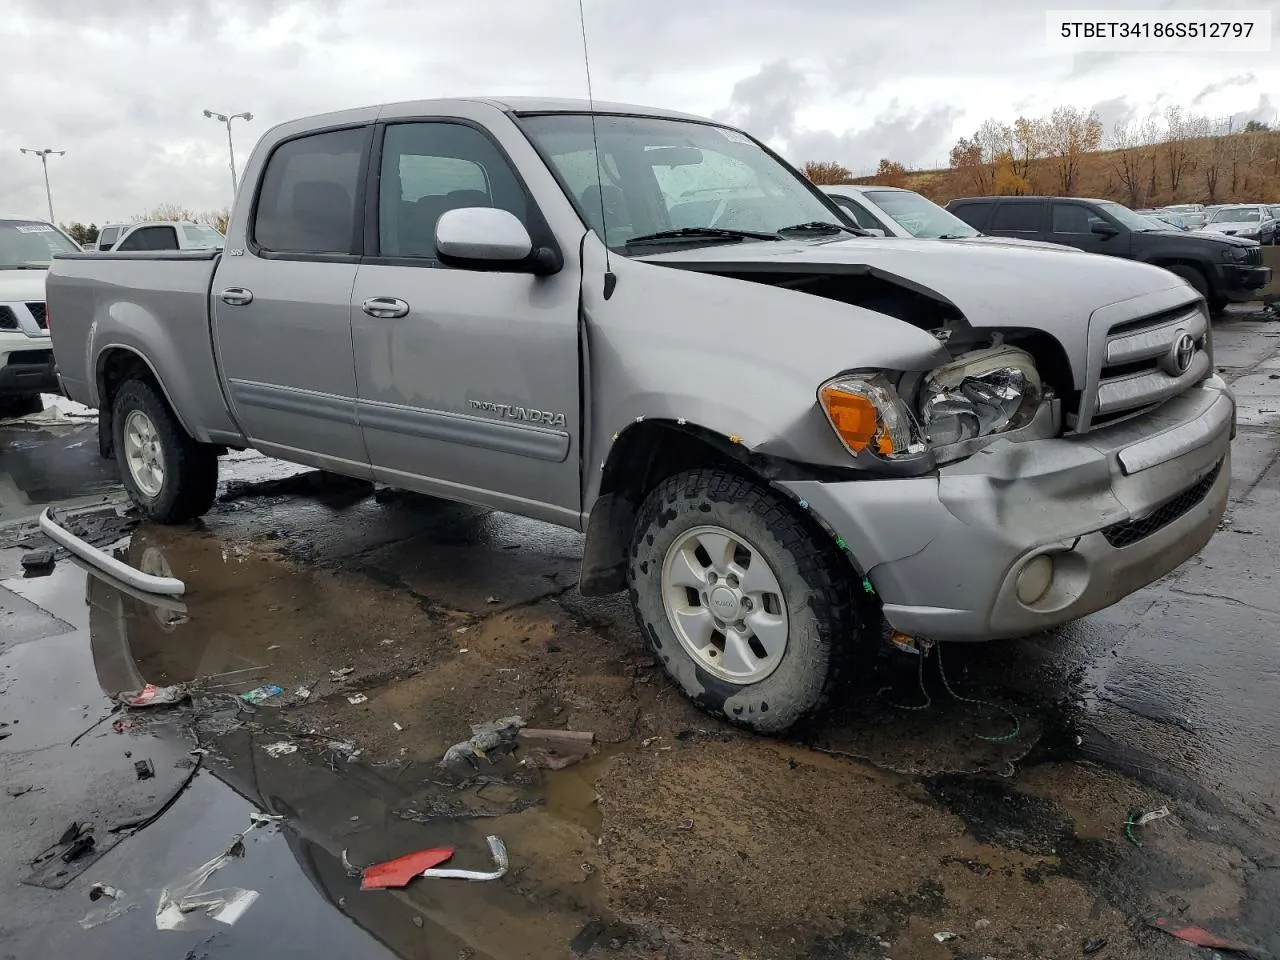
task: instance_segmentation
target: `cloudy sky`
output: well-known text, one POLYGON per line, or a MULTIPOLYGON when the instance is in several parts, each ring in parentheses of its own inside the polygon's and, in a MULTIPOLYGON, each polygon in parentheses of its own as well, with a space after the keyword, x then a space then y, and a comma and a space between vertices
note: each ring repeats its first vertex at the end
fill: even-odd
MULTIPOLYGON (((227 205, 231 196, 224 129, 200 111, 252 112, 255 119, 234 129, 239 163, 267 127, 297 116, 377 102, 468 94, 586 96, 576 0, 0 0, 2 71, 0 82, 0 214, 44 215, 45 205, 39 163, 18 147, 49 147, 68 151, 49 163, 58 220, 126 220, 164 201, 207 212, 227 205)), ((883 156, 914 166, 932 166, 986 117, 1042 113, 1063 102, 1098 109, 1107 125, 1176 103, 1209 116, 1274 119, 1280 109, 1280 38, 1269 53, 1063 54, 1045 46, 1045 9, 1105 7, 1089 0, 792 0, 789 13, 778 0, 585 0, 596 97, 679 109, 737 122, 796 160, 836 160, 865 173, 883 156)), ((1276 38, 1280 37, 1280 0, 1126 0, 1126 8, 1270 9, 1276 38)))

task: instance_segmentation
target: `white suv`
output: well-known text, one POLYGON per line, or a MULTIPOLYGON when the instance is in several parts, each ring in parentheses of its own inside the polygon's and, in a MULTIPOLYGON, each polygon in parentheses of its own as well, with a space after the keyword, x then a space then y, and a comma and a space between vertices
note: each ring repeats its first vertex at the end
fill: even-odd
POLYGON ((0 419, 41 410, 40 394, 61 392, 55 374, 45 301, 45 277, 54 253, 79 251, 77 244, 49 222, 29 218, 0 217, 0 419))

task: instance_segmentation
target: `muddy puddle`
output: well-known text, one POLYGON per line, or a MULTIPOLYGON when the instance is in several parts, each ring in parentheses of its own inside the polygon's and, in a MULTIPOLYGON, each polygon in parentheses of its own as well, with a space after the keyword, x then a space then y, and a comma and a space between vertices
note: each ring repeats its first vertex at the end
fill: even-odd
MULTIPOLYGON (((186 705, 132 711, 122 732, 103 723, 75 748, 118 751, 139 737, 163 741, 179 756, 203 749, 192 795, 216 781, 241 803, 284 818, 258 841, 293 865, 251 878, 261 896, 242 924, 255 931, 302 878, 330 915, 353 922, 382 953, 408 958, 720 957, 1078 957, 1085 939, 1106 939, 1106 957, 1178 956, 1177 945, 1142 921, 1161 912, 1228 927, 1240 920, 1256 863, 1202 811, 1186 806, 1149 828, 1141 849, 1123 835, 1125 816, 1174 802, 1171 797, 1083 759, 1075 719, 1075 676, 1050 672, 1031 649, 1016 669, 990 651, 947 651, 945 664, 888 651, 873 657, 829 718, 789 740, 761 740, 712 721, 690 707, 665 679, 617 603, 590 604, 573 594, 576 538, 529 522, 414 497, 371 497, 368 490, 303 476, 233 488, 205 522, 181 530, 138 527, 121 550, 125 562, 185 579, 188 593, 160 604, 61 562, 52 578, 22 582, 22 595, 71 626, 60 642, 88 647, 98 692, 54 740, 93 720, 106 704, 100 693, 183 683, 193 696, 186 705), (418 879, 400 891, 362 891, 343 863, 360 867, 429 847, 456 847, 451 867, 490 869, 489 835, 501 836, 511 857, 508 874, 494 882, 418 879), (477 724, 513 716, 533 727, 594 733, 591 755, 560 770, 519 739, 469 763, 441 766, 441 758, 477 724), (254 706, 240 696, 266 684, 281 689, 254 706)), ((25 685, 28 668, 7 659, 33 641, 0 656, 0 684, 25 685)), ((238 924, 202 950, 238 945, 238 924)), ((150 831, 181 821, 185 796, 150 831)))

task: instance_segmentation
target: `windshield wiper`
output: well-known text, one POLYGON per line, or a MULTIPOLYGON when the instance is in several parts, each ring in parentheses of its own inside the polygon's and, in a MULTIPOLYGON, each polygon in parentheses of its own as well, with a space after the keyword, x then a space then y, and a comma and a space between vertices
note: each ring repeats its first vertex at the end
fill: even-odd
POLYGON ((958 234, 941 234, 935 239, 946 240, 967 239, 980 235, 975 233, 966 235, 958 234))
POLYGON ((711 227, 685 227, 641 235, 627 240, 625 246, 670 240, 677 241, 687 239, 697 240, 701 239, 731 242, 739 242, 746 239, 767 240, 778 240, 782 239, 778 234, 711 227))
POLYGON ((8 264, 4 265, 0 265, 0 269, 23 270, 45 270, 49 269, 48 265, 26 264, 8 264))
POLYGON ((820 221, 810 221, 802 223, 779 228, 777 232, 783 234, 792 232, 799 233, 829 233, 843 231, 859 236, 871 236, 867 231, 832 222, 820 221))

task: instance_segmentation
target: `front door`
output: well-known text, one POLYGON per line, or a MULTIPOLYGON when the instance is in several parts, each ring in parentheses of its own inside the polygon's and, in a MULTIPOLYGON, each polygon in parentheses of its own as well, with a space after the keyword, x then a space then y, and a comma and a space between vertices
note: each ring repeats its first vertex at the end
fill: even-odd
POLYGON ((359 400, 358 412, 376 479, 387 484, 524 513, 575 526, 580 514, 578 321, 581 270, 575 266, 543 278, 524 272, 476 271, 446 266, 435 255, 435 225, 445 210, 481 206, 504 208, 522 220, 536 238, 546 228, 509 160, 487 133, 462 121, 432 120, 385 125, 380 155, 374 150, 378 180, 376 252, 361 263, 353 292, 352 329, 359 400))
POLYGON ((1046 237, 1048 241, 1074 247, 1087 252, 1120 256, 1129 256, 1131 236, 1127 229, 1100 215, 1093 209, 1083 204, 1066 201, 1051 203, 1050 227, 1046 237), (1094 233, 1095 224, 1118 231, 1112 235, 1094 233))
POLYGON ((371 476, 355 409, 356 395, 351 329, 351 292, 357 270, 361 172, 372 134, 372 126, 358 126, 304 136, 281 143, 268 157, 254 214, 243 248, 230 244, 217 269, 212 294, 219 356, 234 414, 256 448, 271 455, 356 476, 371 476))

